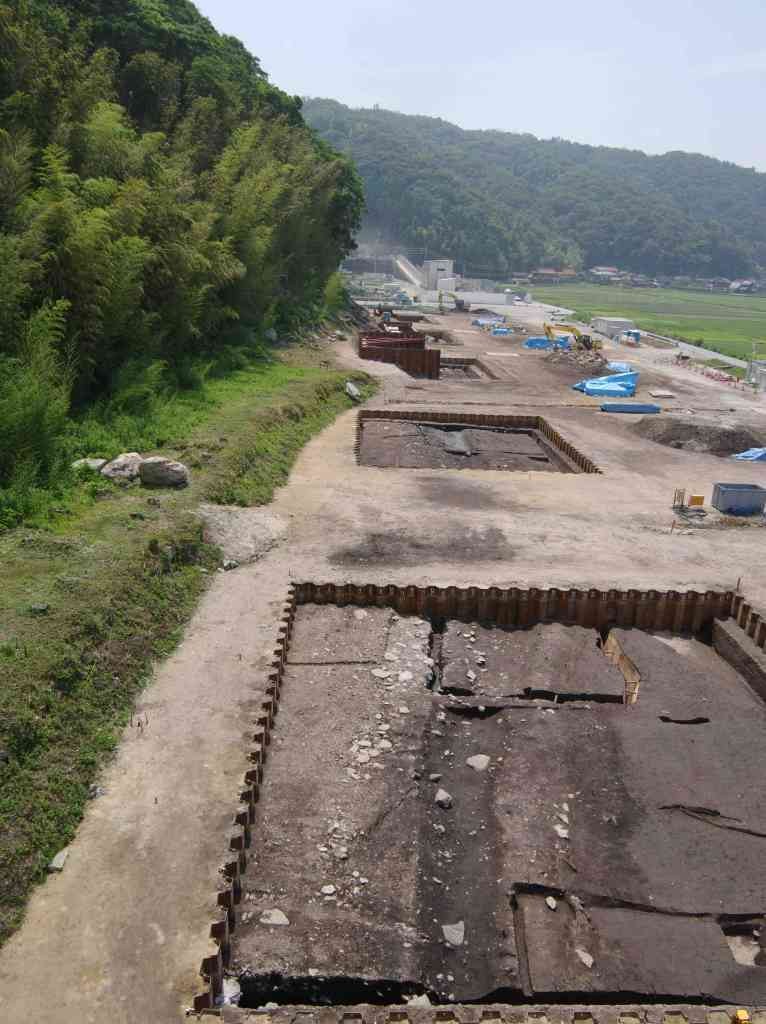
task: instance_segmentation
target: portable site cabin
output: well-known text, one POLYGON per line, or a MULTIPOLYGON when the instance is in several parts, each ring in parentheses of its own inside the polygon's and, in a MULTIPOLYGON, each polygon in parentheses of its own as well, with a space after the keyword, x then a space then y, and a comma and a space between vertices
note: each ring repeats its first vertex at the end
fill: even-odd
POLYGON ((591 328, 596 331, 609 337, 621 334, 625 331, 634 330, 636 325, 632 320, 622 318, 603 316, 594 316, 591 321, 591 328))

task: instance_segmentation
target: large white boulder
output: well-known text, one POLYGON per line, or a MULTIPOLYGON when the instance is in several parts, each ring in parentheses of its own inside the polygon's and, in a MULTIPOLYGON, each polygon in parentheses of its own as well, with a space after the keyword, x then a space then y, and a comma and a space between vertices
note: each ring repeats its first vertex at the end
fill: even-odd
POLYGON ((118 479, 132 480, 138 477, 140 467, 143 461, 143 457, 138 452, 128 452, 121 454, 103 466, 100 470, 101 474, 111 479, 120 480, 118 479))
POLYGON ((100 471, 107 463, 107 460, 98 458, 82 458, 72 462, 72 468, 76 470, 83 468, 96 472, 100 471))

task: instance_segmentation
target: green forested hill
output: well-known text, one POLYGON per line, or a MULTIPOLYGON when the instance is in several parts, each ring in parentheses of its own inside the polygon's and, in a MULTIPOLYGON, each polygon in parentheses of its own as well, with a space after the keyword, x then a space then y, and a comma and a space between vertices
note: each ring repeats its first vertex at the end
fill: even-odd
POLYGON ((353 156, 366 187, 367 225, 410 247, 424 247, 434 255, 456 256, 468 275, 501 277, 509 271, 526 269, 545 263, 579 265, 613 264, 642 273, 738 277, 766 264, 766 175, 699 155, 676 152, 650 157, 640 152, 576 144, 558 139, 542 141, 532 136, 491 131, 467 131, 435 118, 410 116, 379 109, 354 110, 330 100, 312 99, 304 103, 304 116, 328 142, 353 156))
POLYGON ((361 207, 360 183, 349 161, 334 152, 303 123, 299 101, 271 86, 256 59, 234 38, 219 35, 188 0, 0 0, 0 528, 10 492, 48 485, 66 455, 64 443, 70 411, 113 400, 134 411, 161 379, 189 377, 200 358, 215 358, 225 347, 246 347, 263 328, 283 324, 293 311, 319 302, 327 279, 351 246, 361 207))

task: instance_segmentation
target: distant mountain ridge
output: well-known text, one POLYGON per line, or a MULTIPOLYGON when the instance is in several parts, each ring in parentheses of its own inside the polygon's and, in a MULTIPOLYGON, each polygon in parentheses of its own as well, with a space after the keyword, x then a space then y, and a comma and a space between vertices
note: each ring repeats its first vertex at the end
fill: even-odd
POLYGON ((365 226, 437 256, 455 256, 469 276, 496 276, 545 264, 560 266, 616 265, 638 273, 737 278, 766 267, 766 174, 701 155, 677 152, 651 157, 639 151, 594 146, 491 130, 465 130, 440 119, 402 114, 380 109, 353 109, 330 99, 305 99, 303 116, 328 143, 353 157, 364 183, 367 203, 365 226))

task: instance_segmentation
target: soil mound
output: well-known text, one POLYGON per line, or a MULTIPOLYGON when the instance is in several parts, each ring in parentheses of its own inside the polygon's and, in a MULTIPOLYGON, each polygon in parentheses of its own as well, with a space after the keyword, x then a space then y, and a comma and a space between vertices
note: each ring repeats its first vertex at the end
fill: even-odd
POLYGON ((631 429, 640 436, 655 442, 672 448, 695 452, 709 453, 721 457, 725 457, 753 448, 766 446, 766 431, 761 431, 739 424, 724 425, 709 421, 694 420, 676 416, 643 417, 631 425, 631 429))

